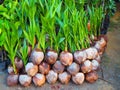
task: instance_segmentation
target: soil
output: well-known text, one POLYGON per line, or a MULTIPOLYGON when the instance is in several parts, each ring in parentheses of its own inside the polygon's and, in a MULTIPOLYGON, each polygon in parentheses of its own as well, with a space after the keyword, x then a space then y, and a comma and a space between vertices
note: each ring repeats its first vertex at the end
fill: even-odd
MULTIPOLYGON (((95 83, 92 84, 85 82, 81 85, 79 85, 73 84, 72 80, 68 85, 62 85, 62 84, 58 82, 55 84, 51 85, 47 83, 41 87, 36 87, 32 84, 31 86, 27 87, 23 87, 19 85, 14 87, 8 87, 6 84, 6 79, 7 75, 8 75, 6 70, 3 71, 0 69, 0 90, 120 90, 120 54, 119 56, 120 52, 120 9, 119 7, 117 11, 118 12, 116 12, 114 17, 111 18, 111 23, 109 28, 109 32, 107 34, 109 40, 108 43, 107 48, 103 56, 101 66, 101 70, 99 72, 99 78, 101 78, 102 79, 98 79, 95 83)), ((1 62, 0 64, 0 68, 2 67, 1 62)), ((119 4, 117 4, 120 8, 120 2, 119 4)))

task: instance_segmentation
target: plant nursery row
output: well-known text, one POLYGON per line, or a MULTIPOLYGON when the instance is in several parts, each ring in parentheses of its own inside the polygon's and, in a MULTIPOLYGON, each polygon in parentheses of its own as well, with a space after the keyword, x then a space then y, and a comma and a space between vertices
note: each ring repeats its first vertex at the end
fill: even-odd
POLYGON ((76 84, 82 84, 85 80, 91 83, 95 82, 98 78, 97 69, 98 71, 100 67, 101 57, 106 47, 107 43, 107 39, 105 35, 101 35, 101 30, 105 16, 111 10, 107 6, 111 0, 82 0, 5 0, 0 6, 0 48, 4 49, 7 53, 7 57, 10 61, 10 65, 8 66, 8 70, 7 85, 12 86, 17 85, 19 82, 23 86, 28 86, 33 82, 37 86, 42 86, 46 81, 51 84, 54 84, 58 79, 62 84, 67 84, 71 80, 76 84))

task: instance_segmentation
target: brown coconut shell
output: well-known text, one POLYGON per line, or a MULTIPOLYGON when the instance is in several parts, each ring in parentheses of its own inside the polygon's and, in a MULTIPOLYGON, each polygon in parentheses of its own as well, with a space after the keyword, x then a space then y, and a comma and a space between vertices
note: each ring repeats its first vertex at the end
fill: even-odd
POLYGON ((11 76, 11 74, 15 74, 14 71, 13 67, 10 65, 8 67, 8 72, 11 76))
POLYGON ((15 57, 15 64, 17 69, 20 69, 24 67, 23 61, 19 58, 17 57, 15 57))
POLYGON ((100 67, 100 65, 98 61, 94 60, 90 61, 92 62, 92 70, 94 71, 95 69, 95 71, 99 69, 100 67))
POLYGON ((26 75, 20 75, 19 77, 19 81, 21 85, 26 87, 30 85, 32 80, 32 77, 28 75, 24 74, 26 75))
POLYGON ((88 48, 85 50, 87 55, 87 59, 94 59, 97 55, 98 57, 98 50, 96 48, 92 47, 91 47, 89 48, 88 48))
POLYGON ((75 63, 76 61, 79 65, 80 64, 86 60, 87 59, 87 55, 85 51, 83 51, 79 50, 81 51, 77 51, 74 53, 74 57, 75 63))
POLYGON ((107 44, 107 43, 104 38, 101 38, 100 40, 100 44, 103 49, 107 44))
POLYGON ((53 70, 58 73, 62 73, 64 71, 65 67, 60 61, 56 61, 54 65, 53 66, 53 70))
POLYGON ((30 57, 30 61, 34 62, 32 63, 38 65, 42 62, 44 58, 44 54, 40 49, 36 48, 34 49, 36 50, 33 50, 30 57))
POLYGON ((100 53, 103 53, 106 46, 107 46, 107 42, 108 40, 106 35, 101 35, 99 38, 99 39, 94 46, 96 48, 97 48, 100 53))
POLYGON ((29 76, 34 76, 38 71, 38 66, 33 64, 34 63, 30 62, 26 64, 28 65, 25 66, 25 70, 29 76))
POLYGON ((30 56, 32 51, 32 46, 29 45, 28 48, 28 56, 30 56))
POLYGON ((58 57, 58 53, 52 50, 48 50, 45 56, 45 58, 46 62, 50 64, 54 64, 56 61, 58 57))
POLYGON ((99 55, 102 56, 106 49, 106 47, 102 48, 101 48, 99 52, 99 55))
POLYGON ((50 65, 48 63, 44 62, 42 62, 39 66, 39 72, 42 74, 48 74, 48 73, 50 70, 50 65))
MULTIPOLYGON (((12 65, 9 65, 7 70, 10 75, 14 75, 15 74, 14 69, 12 65)), ((16 67, 16 73, 19 73, 19 71, 16 67)))
POLYGON ((81 67, 81 71, 84 73, 87 73, 92 71, 92 63, 88 60, 86 60, 86 61, 82 63, 81 67))
POLYGON ((92 83, 93 83, 98 79, 98 75, 96 71, 92 71, 92 72, 87 73, 85 78, 87 82, 92 83))
POLYGON ((48 74, 49 75, 46 75, 47 82, 50 84, 54 84, 57 80, 58 76, 58 74, 52 70, 50 70, 48 74))
POLYGON ((41 86, 45 83, 45 79, 46 80, 44 75, 39 73, 37 73, 33 78, 33 83, 37 86, 41 86))
POLYGON ((107 35, 102 34, 98 37, 99 41, 101 38, 104 38, 105 41, 108 42, 108 38, 107 35))
POLYGON ((78 64, 74 62, 69 66, 67 67, 67 71, 72 75, 74 75, 78 73, 80 69, 80 68, 79 64, 78 64))
POLYGON ((72 53, 66 51, 62 51, 60 54, 60 60, 63 65, 67 66, 71 65, 73 61, 73 57, 72 53))
POLYGON ((101 56, 99 55, 93 59, 95 60, 100 63, 101 63, 101 56))
POLYGON ((85 78, 84 74, 81 72, 77 73, 76 75, 72 76, 72 81, 76 84, 82 84, 84 82, 85 78))
POLYGON ((70 80, 71 76, 69 73, 65 72, 59 74, 59 79, 62 84, 68 84, 70 80))
POLYGON ((20 75, 8 75, 7 80, 7 85, 10 86, 14 86, 18 84, 18 76, 20 75))

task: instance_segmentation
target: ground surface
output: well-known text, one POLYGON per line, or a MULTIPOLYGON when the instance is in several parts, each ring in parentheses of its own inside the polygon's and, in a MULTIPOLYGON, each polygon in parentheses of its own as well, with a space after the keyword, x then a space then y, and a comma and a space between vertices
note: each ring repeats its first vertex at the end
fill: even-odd
POLYGON ((119 10, 118 9, 115 15, 111 20, 111 25, 110 23, 109 31, 107 35, 109 40, 108 43, 106 51, 103 56, 101 65, 102 71, 99 71, 99 77, 100 77, 104 78, 104 80, 100 79, 99 79, 93 84, 86 83, 86 82, 82 85, 76 85, 72 83, 72 82, 67 85, 63 85, 59 83, 59 82, 53 85, 50 85, 47 83, 41 87, 36 87, 33 85, 32 85, 29 87, 24 88, 24 87, 17 85, 19 86, 13 87, 8 87, 6 84, 6 79, 7 73, 6 71, 2 72, 0 70, 0 90, 120 90, 120 8, 118 8, 119 10), (103 73, 103 77, 102 76, 103 73))

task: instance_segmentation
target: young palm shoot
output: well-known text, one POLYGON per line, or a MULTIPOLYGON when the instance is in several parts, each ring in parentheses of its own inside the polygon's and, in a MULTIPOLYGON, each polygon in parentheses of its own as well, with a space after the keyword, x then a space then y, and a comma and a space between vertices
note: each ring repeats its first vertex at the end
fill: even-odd
POLYGON ((6 35, 4 45, 5 50, 8 52, 8 56, 10 60, 14 70, 14 73, 17 74, 18 73, 16 69, 15 60, 14 62, 16 54, 18 47, 19 43, 18 30, 18 25, 15 24, 17 23, 13 24, 12 22, 7 22, 7 20, 4 26, 5 26, 5 31, 6 35))
POLYGON ((71 65, 73 61, 73 57, 72 52, 71 54, 68 50, 68 39, 70 30, 69 25, 69 16, 68 12, 69 14, 68 7, 64 12, 63 17, 61 22, 62 24, 61 23, 61 28, 62 28, 65 39, 64 42, 64 48, 65 46, 64 51, 63 50, 60 54, 60 61, 61 61, 63 65, 67 66, 71 65))
POLYGON ((50 64, 54 64, 56 61, 58 57, 58 53, 57 52, 52 49, 54 49, 53 46, 56 34, 55 27, 55 15, 57 8, 56 9, 57 5, 59 5, 55 0, 49 1, 47 1, 45 0, 45 6, 47 9, 45 16, 41 17, 44 19, 42 19, 42 23, 43 27, 49 30, 49 32, 47 33, 49 36, 49 42, 46 43, 49 43, 50 41, 50 50, 48 50, 45 56, 45 60, 50 64))
POLYGON ((23 43, 20 44, 22 44, 20 48, 19 52, 17 52, 18 55, 22 60, 24 64, 24 66, 27 64, 28 60, 28 49, 26 40, 24 39, 23 43))
MULTIPOLYGON (((31 1, 27 0, 22 4, 24 4, 24 8, 22 12, 25 13, 27 18, 28 18, 29 24, 25 26, 23 25, 25 27, 22 27, 25 37, 30 45, 30 47, 31 45, 33 50, 36 43, 35 32, 35 18, 36 8, 35 1, 29 0, 31 1)), ((26 21, 27 21, 27 20, 26 19, 26 21)))
POLYGON ((89 45, 90 43, 88 35, 88 31, 86 26, 87 24, 87 18, 86 13, 83 8, 82 8, 79 14, 80 18, 79 16, 79 23, 78 21, 79 25, 78 29, 79 33, 79 40, 80 48, 83 49, 87 48, 91 45, 89 45), (84 24, 83 22, 84 20, 84 24))
POLYGON ((40 30, 39 23, 38 21, 35 25, 35 29, 37 38, 38 43, 37 41, 37 46, 32 52, 30 58, 33 63, 39 65, 42 61, 44 58, 44 53, 42 52, 45 52, 45 30, 44 29, 40 30))
MULTIPOLYGON (((80 17, 83 18, 80 14, 80 12, 76 10, 75 10, 73 11, 72 12, 72 16, 71 23, 72 31, 71 35, 74 41, 74 43, 76 47, 76 49, 74 51, 74 58, 75 62, 78 62, 76 63, 81 64, 84 60, 85 62, 87 55, 86 57, 86 52, 80 49, 83 49, 83 46, 82 48, 79 42, 82 40, 80 39, 85 39, 85 37, 81 38, 80 37, 82 33, 82 32, 86 32, 84 31, 86 30, 82 31, 83 30, 78 28, 83 26, 81 25, 82 23, 81 24, 78 22, 82 22, 80 21, 80 17), (80 32, 81 32, 81 33, 77 33, 80 32)), ((81 11, 84 15, 84 11, 83 13, 81 9, 81 11)), ((84 18, 86 18, 85 16, 84 18)), ((85 36, 84 34, 83 36, 85 36)), ((86 43, 85 41, 84 43, 86 43)), ((84 47, 85 49, 85 46, 84 47)))
POLYGON ((102 6, 98 7, 93 7, 93 5, 90 9, 89 5, 87 9, 88 9, 88 12, 90 20, 89 22, 90 26, 90 31, 89 29, 90 33, 90 39, 95 40, 100 34, 100 29, 102 24, 102 20, 104 16, 103 11, 103 7, 102 6))

